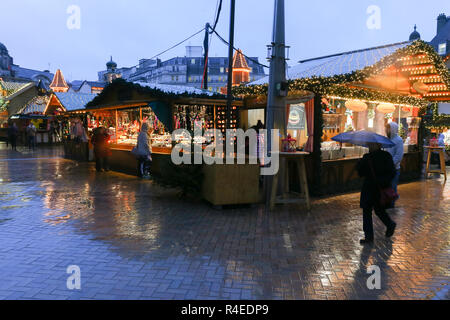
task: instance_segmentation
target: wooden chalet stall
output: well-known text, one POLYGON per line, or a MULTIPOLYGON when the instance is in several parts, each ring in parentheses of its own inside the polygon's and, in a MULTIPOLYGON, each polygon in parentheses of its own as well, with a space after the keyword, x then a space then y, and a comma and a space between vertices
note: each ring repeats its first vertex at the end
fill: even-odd
POLYGON ((37 129, 36 136, 36 143, 41 144, 58 143, 63 141, 65 128, 68 122, 64 114, 72 110, 77 109, 84 108, 87 103, 93 99, 95 95, 76 93, 54 92, 49 91, 40 83, 31 87, 32 90, 28 90, 27 95, 21 99, 15 100, 8 105, 9 109, 9 120, 16 123, 19 129, 19 143, 26 143, 26 128, 31 121, 37 129))
MULTIPOLYGON (((308 178, 313 194, 318 195, 338 193, 354 190, 360 187, 361 181, 356 172, 356 165, 367 149, 351 145, 342 145, 332 141, 333 137, 343 132, 358 130, 372 130, 385 136, 385 124, 392 120, 400 124, 400 133, 405 143, 405 154, 401 170, 401 181, 420 178, 422 163, 422 115, 431 101, 447 99, 450 82, 449 72, 442 58, 425 42, 418 40, 332 55, 303 61, 288 70, 289 94, 287 98, 288 132, 296 141, 298 149, 312 152, 307 164, 308 178)), ((235 88, 234 94, 244 98, 244 106, 241 118, 249 120, 243 127, 251 127, 256 118, 264 116, 265 112, 268 78, 251 84, 235 88)), ((290 177, 291 184, 298 185, 295 177, 290 177)))
MULTIPOLYGON (((71 112, 71 116, 83 118, 90 134, 97 127, 102 126, 107 129, 111 139, 110 147, 112 152, 110 159, 110 165, 113 170, 135 175, 137 165, 136 160, 130 151, 136 145, 141 125, 144 121, 148 122, 155 132, 151 135, 152 145, 153 171, 158 174, 162 161, 169 161, 172 148, 172 132, 177 129, 193 130, 195 125, 200 125, 203 130, 210 129, 225 130, 225 115, 226 101, 224 96, 207 91, 188 87, 142 83, 132 83, 118 78, 105 88, 100 95, 88 104, 86 109, 75 110, 71 112)), ((236 127, 238 123, 238 107, 243 105, 241 101, 234 101, 232 113, 232 126, 236 127)), ((180 136, 178 142, 188 138, 180 136)))

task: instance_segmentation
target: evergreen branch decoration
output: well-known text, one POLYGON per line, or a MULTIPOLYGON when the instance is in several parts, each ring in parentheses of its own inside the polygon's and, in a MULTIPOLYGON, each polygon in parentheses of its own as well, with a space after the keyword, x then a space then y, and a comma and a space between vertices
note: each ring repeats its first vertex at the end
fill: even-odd
MULTIPOLYGON (((443 60, 437 53, 432 46, 422 40, 418 40, 403 48, 399 49, 394 53, 383 58, 378 62, 361 70, 354 71, 350 73, 342 74, 329 77, 317 76, 292 80, 288 80, 289 88, 289 92, 304 90, 323 95, 336 95, 351 99, 358 99, 372 101, 379 101, 423 107, 429 105, 426 100, 413 97, 398 95, 390 93, 349 88, 343 85, 353 83, 359 83, 368 78, 379 74, 388 67, 396 64, 399 59, 406 56, 416 55, 422 53, 427 54, 447 88, 450 88, 450 74, 443 60)), ((233 94, 237 96, 263 96, 268 94, 268 84, 249 86, 242 85, 233 88, 233 94)))
POLYGON ((119 78, 112 81, 112 83, 108 84, 101 93, 90 102, 85 107, 90 108, 101 105, 105 98, 111 95, 111 93, 125 93, 130 95, 134 92, 144 95, 148 95, 154 98, 159 98, 163 99, 172 98, 174 99, 179 98, 198 98, 221 99, 226 99, 226 96, 218 93, 208 94, 207 93, 203 94, 191 93, 187 92, 181 93, 169 93, 162 90, 156 88, 144 87, 138 84, 119 78))

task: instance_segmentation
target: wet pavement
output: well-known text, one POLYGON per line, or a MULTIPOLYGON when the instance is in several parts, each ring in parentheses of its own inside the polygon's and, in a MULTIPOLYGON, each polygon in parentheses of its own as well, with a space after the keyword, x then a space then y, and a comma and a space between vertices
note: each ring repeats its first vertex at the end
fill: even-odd
POLYGON ((402 185, 399 189, 401 196, 397 209, 391 211, 391 217, 398 223, 397 232, 391 240, 384 238, 385 229, 374 215, 376 243, 372 246, 361 247, 358 240, 363 237, 362 218, 358 193, 314 200, 311 213, 306 213, 301 205, 278 207, 276 212, 269 213, 259 206, 225 210, 217 210, 202 202, 178 198, 176 192, 159 188, 150 182, 117 173, 96 173, 92 164, 82 164, 62 158, 62 148, 45 148, 32 152, 20 147, 18 152, 7 151, 5 144, 0 143, 0 299, 450 299, 450 185, 438 178, 402 185), (80 266, 81 274, 81 290, 68 290, 67 285, 67 268, 72 265, 80 266), (379 266, 381 289, 368 290, 368 268, 374 265, 379 266))

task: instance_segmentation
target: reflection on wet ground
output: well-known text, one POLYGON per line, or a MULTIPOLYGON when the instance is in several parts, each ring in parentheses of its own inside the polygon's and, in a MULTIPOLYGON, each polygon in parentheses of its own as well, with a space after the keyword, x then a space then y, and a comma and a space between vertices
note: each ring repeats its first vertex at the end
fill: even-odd
POLYGON ((61 148, 46 148, 35 151, 11 152, 0 143, 0 298, 7 299, 390 299, 448 299, 450 283, 450 187, 437 178, 400 186, 401 199, 398 207, 391 215, 398 224, 398 231, 392 240, 385 239, 382 224, 375 217, 376 241, 374 247, 360 247, 359 240, 363 235, 358 193, 315 200, 312 212, 308 214, 299 206, 280 207, 272 214, 259 207, 224 210, 215 210, 205 203, 177 198, 176 192, 162 189, 147 181, 116 173, 96 174, 91 164, 82 164, 63 159, 61 148), (81 290, 67 290, 68 265, 78 265, 81 270, 81 290), (381 272, 381 290, 369 290, 366 284, 370 275, 366 272, 370 265, 377 265, 381 272))

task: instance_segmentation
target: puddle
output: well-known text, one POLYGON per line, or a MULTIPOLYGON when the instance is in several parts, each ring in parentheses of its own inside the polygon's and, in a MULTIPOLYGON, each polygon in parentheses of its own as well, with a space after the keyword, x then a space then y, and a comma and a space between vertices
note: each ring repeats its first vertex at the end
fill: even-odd
POLYGON ((25 206, 15 205, 11 205, 9 206, 5 206, 1 207, 1 210, 8 210, 13 209, 22 208, 25 206))

